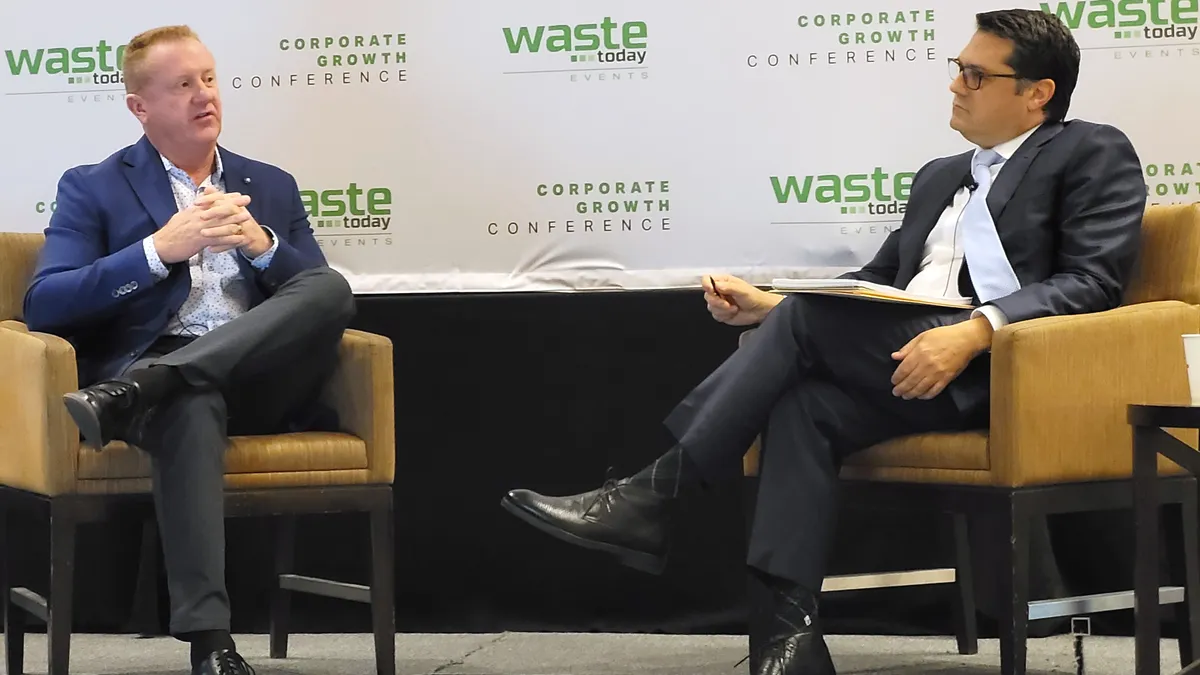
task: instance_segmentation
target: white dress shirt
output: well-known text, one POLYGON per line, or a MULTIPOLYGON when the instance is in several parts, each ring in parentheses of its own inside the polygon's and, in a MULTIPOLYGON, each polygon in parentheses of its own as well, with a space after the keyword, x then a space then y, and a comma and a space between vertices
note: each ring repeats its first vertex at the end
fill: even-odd
MULTIPOLYGON (((215 254, 204 249, 188 260, 191 283, 190 293, 176 315, 170 318, 166 331, 168 335, 198 337, 243 314, 249 309, 248 283, 235 256, 244 255, 256 269, 264 270, 268 267, 278 246, 278 238, 263 225, 273 240, 271 249, 251 260, 237 249, 215 254)), ((209 185, 224 193, 225 187, 222 162, 218 150, 213 173, 198 186, 191 177, 163 156, 162 161, 168 174, 178 210, 188 209, 209 185)), ((169 271, 158 255, 151 235, 143 239, 143 248, 152 274, 159 280, 166 279, 169 271)))
MULTIPOLYGON (((917 294, 954 299, 963 299, 959 291, 958 280, 964 256, 959 220, 972 193, 967 187, 960 187, 953 197, 953 201, 943 212, 927 238, 923 256, 917 273, 904 290, 917 294)), ((1003 160, 989 167, 993 180, 1020 146, 1039 127, 1035 127, 1017 137, 993 147, 1003 160)), ((996 330, 1009 323, 1007 318, 996 306, 986 305, 975 310, 973 316, 984 315, 996 330)), ((982 150, 977 148, 975 154, 982 150)))

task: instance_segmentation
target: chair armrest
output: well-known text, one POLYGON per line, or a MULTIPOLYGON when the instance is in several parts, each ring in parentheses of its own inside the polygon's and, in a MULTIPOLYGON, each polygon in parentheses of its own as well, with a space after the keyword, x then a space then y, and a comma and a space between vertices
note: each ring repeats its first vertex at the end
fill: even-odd
MULTIPOLYGON (((992 471, 996 473, 995 484, 1017 486, 1042 483, 1130 477, 1132 470, 1132 431, 1126 420, 1126 405, 1133 403, 1187 404, 1190 399, 1181 334, 1200 332, 1200 308, 1176 300, 1134 304, 1099 313, 1042 318, 1009 325, 997 332, 993 339, 989 452, 992 471)), ((1181 431, 1175 435, 1195 447, 1196 431, 1181 431)), ((1163 469, 1174 469, 1174 464, 1162 459, 1163 469)))
POLYGON ((339 363, 323 394, 324 400, 337 411, 343 428, 367 442, 369 481, 379 483, 394 481, 395 467, 394 387, 392 342, 386 337, 351 329, 345 331, 339 348, 339 363))
POLYGON ((44 333, 30 332, 20 322, 6 321, 0 328, 0 381, 6 385, 0 392, 0 484, 51 496, 74 491, 78 465, 79 433, 62 402, 62 395, 78 388, 75 353, 72 345, 62 338, 44 333))
POLYGON ((35 271, 39 251, 44 244, 45 236, 41 233, 0 232, 0 319, 19 319, 23 318, 22 307, 28 284, 35 271))

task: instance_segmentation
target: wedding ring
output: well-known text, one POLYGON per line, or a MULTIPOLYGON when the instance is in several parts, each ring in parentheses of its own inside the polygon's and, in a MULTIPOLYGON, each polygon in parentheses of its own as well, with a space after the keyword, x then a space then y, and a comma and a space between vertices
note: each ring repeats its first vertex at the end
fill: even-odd
POLYGON ((243 233, 243 229, 241 224, 237 224, 235 225, 236 229, 235 233, 239 235, 243 233))

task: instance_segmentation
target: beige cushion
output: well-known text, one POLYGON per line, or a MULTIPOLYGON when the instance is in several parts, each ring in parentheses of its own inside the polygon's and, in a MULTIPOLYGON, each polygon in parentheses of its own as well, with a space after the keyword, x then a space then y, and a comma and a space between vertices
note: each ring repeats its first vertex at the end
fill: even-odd
MULTIPOLYGON (((227 475, 236 474, 313 472, 368 469, 367 447, 363 440, 347 434, 316 432, 306 432, 265 436, 250 436, 232 437, 225 458, 227 475)), ((151 474, 151 463, 147 454, 120 442, 114 442, 98 453, 90 447, 81 445, 79 449, 78 476, 80 480, 149 478, 151 474)))
POLYGON ((1148 208, 1143 219, 1141 257, 1124 299, 1126 304, 1132 304, 1166 300, 1177 300, 1193 305, 1200 304, 1200 203, 1185 205, 1155 205, 1148 208))
POLYGON ((931 433, 898 438, 879 444, 850 456, 845 461, 845 466, 864 467, 893 467, 966 470, 987 470, 989 466, 987 433, 980 431, 953 433, 931 433))

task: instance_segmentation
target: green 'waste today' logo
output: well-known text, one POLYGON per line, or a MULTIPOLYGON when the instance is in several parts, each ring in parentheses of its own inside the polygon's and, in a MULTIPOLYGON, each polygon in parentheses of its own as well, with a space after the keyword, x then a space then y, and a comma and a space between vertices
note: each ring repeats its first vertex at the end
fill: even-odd
POLYGON ((302 204, 318 230, 333 229, 348 231, 371 230, 388 231, 391 219, 392 191, 385 187, 363 188, 351 181, 347 187, 318 190, 300 190, 302 204))
POLYGON ((1073 31, 1092 30, 1109 34, 1114 38, 1125 41, 1120 46, 1130 46, 1133 40, 1145 46, 1154 46, 1158 40, 1195 40, 1200 19, 1200 4, 1195 0, 1076 0, 1072 2, 1043 2, 1039 4, 1043 11, 1054 14, 1073 31))
POLYGON ((905 213, 913 179, 915 172, 901 172, 890 174, 881 167, 875 167, 870 173, 770 176, 770 181, 776 201, 780 204, 798 203, 805 204, 836 205, 839 209, 839 215, 893 215, 905 213))
POLYGON ((597 23, 584 23, 573 25, 562 24, 531 26, 506 27, 502 29, 508 51, 511 55, 528 54, 560 54, 568 56, 571 63, 600 64, 608 66, 640 66, 645 64, 648 40, 648 25, 642 21, 617 22, 607 16, 597 23))
MULTIPOLYGON (((122 69, 126 46, 119 43, 115 45, 102 39, 94 45, 8 49, 4 51, 5 64, 10 75, 14 77, 26 78, 51 76, 64 79, 64 84, 77 86, 82 85, 101 87, 124 84, 122 69)), ((25 93, 59 93, 34 91, 25 93)))

